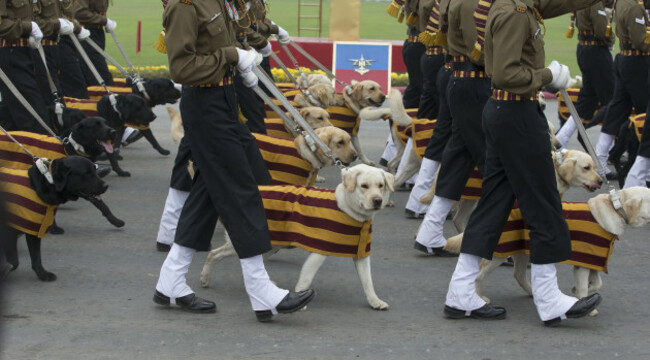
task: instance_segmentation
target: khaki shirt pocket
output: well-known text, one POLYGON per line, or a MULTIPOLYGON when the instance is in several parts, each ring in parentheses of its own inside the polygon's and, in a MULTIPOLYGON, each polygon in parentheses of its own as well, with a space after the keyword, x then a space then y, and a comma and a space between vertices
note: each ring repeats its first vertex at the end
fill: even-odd
POLYGON ((222 13, 216 18, 210 22, 206 23, 205 27, 211 38, 210 43, 218 48, 229 44, 228 33, 226 26, 224 14, 222 13))
POLYGON ((26 0, 10 0, 9 3, 14 10, 18 10, 18 9, 22 8, 30 3, 30 1, 26 0))
POLYGON ((544 40, 543 27, 537 20, 534 16, 529 15, 529 22, 530 40, 532 47, 536 53, 543 53, 544 49, 544 40))
POLYGON ((40 15, 45 18, 53 18, 58 17, 58 13, 56 7, 58 5, 55 0, 41 0, 40 3, 40 15))

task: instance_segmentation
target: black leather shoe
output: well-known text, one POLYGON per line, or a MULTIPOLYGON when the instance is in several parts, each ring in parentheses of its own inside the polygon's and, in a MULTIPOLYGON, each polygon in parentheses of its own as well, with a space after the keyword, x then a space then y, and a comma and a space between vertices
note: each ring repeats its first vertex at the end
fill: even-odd
POLYGON ((417 214, 414 212, 408 209, 405 209, 405 217, 408 219, 422 219, 424 216, 424 214, 417 214))
POLYGON ((414 245, 414 249, 415 249, 428 255, 443 257, 458 257, 459 255, 448 251, 443 249, 443 247, 435 248, 430 248, 423 245, 415 241, 414 245))
POLYGON ((612 171, 606 174, 607 181, 608 180, 618 180, 618 173, 616 171, 612 171))
MULTIPOLYGON (((216 312, 216 304, 211 301, 205 300, 199 297, 198 297, 193 293, 176 299, 176 305, 180 307, 182 310, 195 313, 212 313, 216 312)), ((170 306, 170 298, 156 290, 154 294, 153 299, 154 303, 161 305, 170 306)))
POLYGON ((453 319, 463 319, 467 317, 476 319, 489 320, 498 320, 505 319, 506 315, 506 309, 502 307, 497 306, 493 306, 489 304, 485 304, 484 306, 478 309, 474 310, 467 316, 466 311, 454 308, 449 306, 445 306, 444 310, 444 314, 446 318, 453 319))
MULTIPOLYGON (((281 302, 276 306, 276 310, 280 313, 292 313, 297 311, 301 309, 309 303, 314 297, 315 293, 312 289, 309 289, 304 291, 296 293, 297 292, 289 292, 281 302)), ((259 322, 267 322, 271 320, 273 316, 271 310, 266 310, 262 311, 255 311, 256 317, 259 322)))
MULTIPOLYGON (((584 298, 578 300, 565 314, 566 318, 578 318, 583 317, 587 315, 593 311, 602 301, 602 297, 597 293, 595 293, 584 298)), ((561 323, 561 319, 562 318, 558 317, 550 320, 544 321, 544 325, 548 327, 553 327, 557 326, 561 323)))
POLYGON ((111 171, 111 167, 103 166, 98 166, 96 170, 96 173, 98 177, 102 178, 108 175, 111 171))
POLYGON ((171 247, 170 245, 165 244, 158 242, 156 242, 156 247, 157 251, 162 252, 169 252, 171 247))
POLYGON ((379 163, 380 166, 387 167, 388 163, 388 161, 386 159, 382 158, 380 158, 379 163))

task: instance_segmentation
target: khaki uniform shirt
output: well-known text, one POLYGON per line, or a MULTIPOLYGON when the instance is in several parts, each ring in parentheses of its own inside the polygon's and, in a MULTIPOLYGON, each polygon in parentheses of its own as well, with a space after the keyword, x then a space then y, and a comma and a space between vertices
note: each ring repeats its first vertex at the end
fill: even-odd
POLYGON ((420 0, 418 6, 418 19, 417 28, 418 32, 424 32, 426 29, 430 14, 434 4, 438 0, 420 0))
POLYGON ((21 38, 28 38, 31 33, 32 27, 31 25, 33 9, 32 2, 28 0, 0 0, 0 38, 1 38, 7 41, 15 41, 21 38))
MULTIPOLYGON (((418 15, 418 8, 419 0, 406 0, 403 7, 404 12, 405 16, 404 20, 406 21, 410 14, 417 15, 418 15)), ((410 25, 406 25, 411 29, 418 29, 418 25, 419 21, 414 24, 410 25)))
POLYGON ((606 37, 606 30, 608 23, 608 15, 602 2, 598 2, 590 7, 576 12, 576 26, 579 31, 588 31, 593 32, 595 38, 599 41, 608 46, 614 45, 615 37, 606 37))
POLYGON ((36 6, 34 6, 34 20, 39 26, 43 34, 44 38, 58 34, 60 29, 59 14, 59 0, 37 0, 36 6))
POLYGON ((576 10, 584 8, 597 2, 599 0, 494 0, 487 19, 485 49, 485 65, 487 74, 492 78, 493 87, 526 97, 532 97, 538 89, 552 81, 551 71, 545 68, 545 57, 542 25, 537 20, 534 9, 536 8, 543 18, 552 18, 576 10))
POLYGON ((108 9, 109 0, 74 0, 79 4, 73 17, 82 25, 87 28, 96 28, 101 26, 105 26, 107 22, 106 13, 108 9))
MULTIPOLYGON (((440 0, 439 11, 439 31, 446 34, 448 29, 448 13, 451 1, 452 0, 440 0)), ((446 50, 448 50, 448 45, 446 42, 442 47, 446 50)))
POLYGON ((186 85, 215 84, 222 80, 224 76, 238 61, 235 33, 230 16, 223 0, 170 0, 163 14, 163 25, 166 30, 165 43, 166 41, 171 79, 175 82, 186 85))
POLYGON ((267 40, 271 35, 275 34, 277 35, 279 30, 277 25, 273 25, 270 20, 265 17, 267 12, 265 6, 266 0, 251 0, 251 11, 254 17, 255 24, 257 25, 257 32, 264 36, 267 40))
MULTIPOLYGON (((477 31, 473 16, 475 9, 478 4, 478 0, 456 0, 451 2, 448 13, 448 29, 447 38, 449 54, 453 56, 468 56, 472 62, 471 55, 475 43, 477 39, 477 31)), ((480 66, 484 66, 484 58, 483 54, 476 64, 480 66)))
POLYGON ((616 27, 616 35, 619 39, 621 43, 624 42, 631 43, 634 49, 642 51, 650 51, 650 44, 645 43, 647 16, 643 6, 638 4, 636 0, 617 0, 614 14, 616 27))

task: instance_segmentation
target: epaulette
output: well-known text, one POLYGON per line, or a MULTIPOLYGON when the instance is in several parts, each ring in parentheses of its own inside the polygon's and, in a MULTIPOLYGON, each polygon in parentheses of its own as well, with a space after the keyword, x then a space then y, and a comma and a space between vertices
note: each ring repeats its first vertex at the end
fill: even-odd
POLYGON ((525 13, 527 8, 527 6, 523 1, 517 0, 513 0, 513 2, 515 6, 515 11, 521 13, 525 13))
POLYGON ((179 0, 180 2, 188 5, 192 5, 192 3, 193 5, 192 0, 179 0))

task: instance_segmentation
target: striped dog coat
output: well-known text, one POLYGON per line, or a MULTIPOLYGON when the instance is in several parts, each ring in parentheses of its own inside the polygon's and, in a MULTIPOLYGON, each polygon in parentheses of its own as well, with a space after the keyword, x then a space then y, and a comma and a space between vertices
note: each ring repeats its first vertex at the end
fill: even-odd
MULTIPOLYGON (((563 96, 559 91, 556 95, 558 98, 558 114, 561 119, 566 121, 571 115, 569 109, 563 96)), ((567 88, 567 92, 570 97, 571 101, 575 104, 577 103, 578 97, 581 88, 567 88)), ((591 117, 595 116, 598 111, 597 109, 591 117)), ((589 122, 588 120, 582 120, 585 124, 589 122)), ((600 104, 601 106, 604 104, 600 104)))
MULTIPOLYGON (((64 97, 64 102, 68 108, 78 109, 83 111, 87 117, 95 116, 99 116, 97 110, 97 104, 99 100, 81 99, 72 98, 68 97, 64 97)), ((147 130, 151 127, 147 125, 142 125, 129 123, 124 123, 125 126, 140 130, 147 130)))
POLYGON ((326 109, 330 116, 330 121, 332 125, 343 130, 347 132, 351 135, 357 135, 359 130, 360 124, 360 119, 358 116, 346 103, 345 106, 332 106, 326 109))
MULTIPOLYGON (((289 90, 285 91, 281 89, 284 95, 293 107, 297 108, 301 107, 293 101, 296 94, 300 93, 300 90, 294 89, 289 90)), ((278 118, 281 116, 275 112, 269 105, 265 103, 265 110, 266 118, 278 118)), ((286 112, 287 111, 280 102, 280 101, 276 99, 272 99, 274 103, 286 112)))
MULTIPOLYGON (((412 135, 412 129, 413 123, 406 126, 400 125, 395 122, 389 116, 389 126, 394 130, 397 137, 401 144, 405 146, 408 140, 412 135)), ((412 118, 412 121, 416 119, 418 109, 406 109, 407 114, 412 118)))
POLYGON ((9 226, 21 232, 41 238, 46 236, 53 222, 58 205, 49 205, 41 200, 31 186, 27 170, 0 168, 0 190, 3 194, 4 199, 7 212, 7 221, 9 226))
POLYGON ((277 138, 261 134, 253 133, 256 139, 256 142, 272 178, 271 185, 291 185, 312 186, 315 180, 317 172, 308 161, 304 160, 297 151, 293 140, 277 138))
POLYGON ((361 258, 369 256, 371 245, 372 222, 358 222, 338 208, 335 196, 335 190, 320 189, 308 187, 290 186, 260 186, 259 189, 262 197, 267 219, 272 244, 282 246, 296 246, 305 250, 322 254, 343 257, 361 258))
MULTIPOLYGON (((104 87, 100 86, 89 86, 87 88, 90 100, 98 101, 100 99, 105 95, 109 95, 104 87)), ((106 86, 111 92, 119 95, 124 94, 132 94, 132 88, 124 86, 106 86)))
MULTIPOLYGON (((617 237, 603 229, 595 220, 586 202, 562 202, 562 211, 569 227, 572 247, 572 257, 563 263, 601 271, 607 272, 607 264, 613 250, 613 245, 617 237)), ((520 210, 516 204, 510 214, 494 254, 498 257, 506 257, 514 254, 529 253, 530 230, 525 226, 520 210)))
POLYGON ((634 115, 630 116, 629 121, 628 129, 632 127, 633 127, 638 140, 640 143, 642 135, 645 121, 645 114, 641 114, 639 115, 634 115))
MULTIPOLYGON (((21 131, 9 132, 13 137, 29 151, 37 157, 43 157, 52 160, 68 156, 61 141, 51 136, 28 132, 21 131)), ((26 153, 14 142, 6 134, 0 134, 0 167, 15 169, 28 169, 34 165, 34 159, 26 153)))
POLYGON ((278 138, 289 139, 293 139, 293 137, 286 129, 284 125, 284 121, 280 118, 265 118, 264 121, 267 133, 267 135, 278 138))
POLYGON ((426 149, 434 131, 437 120, 419 119, 412 119, 412 125, 411 136, 413 143, 413 149, 418 159, 422 160, 426 149))

